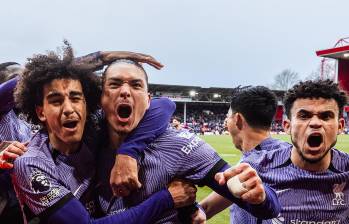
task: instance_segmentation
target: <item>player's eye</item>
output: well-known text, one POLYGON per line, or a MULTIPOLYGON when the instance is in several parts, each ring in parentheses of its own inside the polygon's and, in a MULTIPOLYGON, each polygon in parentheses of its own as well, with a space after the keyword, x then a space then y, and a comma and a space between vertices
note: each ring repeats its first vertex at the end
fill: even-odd
POLYGON ((48 100, 48 103, 51 104, 55 105, 59 105, 63 103, 63 100, 60 98, 52 98, 48 100))
POLYGON ((332 112, 323 112, 325 113, 320 113, 319 116, 320 119, 326 121, 334 118, 334 113, 332 112))
POLYGON ((305 120, 311 118, 312 115, 310 115, 312 114, 304 111, 300 111, 297 115, 298 118, 302 120, 305 120))
POLYGON ((133 81, 135 82, 131 82, 132 87, 138 89, 143 88, 143 86, 141 82, 139 81, 133 81))

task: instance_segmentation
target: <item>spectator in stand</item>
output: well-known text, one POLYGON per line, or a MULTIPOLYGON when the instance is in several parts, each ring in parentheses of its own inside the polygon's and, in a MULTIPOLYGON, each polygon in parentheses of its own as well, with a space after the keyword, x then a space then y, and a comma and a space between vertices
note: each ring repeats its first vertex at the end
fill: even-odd
POLYGON ((177 130, 183 129, 182 128, 182 126, 181 121, 179 117, 174 116, 172 119, 172 127, 173 127, 177 130))

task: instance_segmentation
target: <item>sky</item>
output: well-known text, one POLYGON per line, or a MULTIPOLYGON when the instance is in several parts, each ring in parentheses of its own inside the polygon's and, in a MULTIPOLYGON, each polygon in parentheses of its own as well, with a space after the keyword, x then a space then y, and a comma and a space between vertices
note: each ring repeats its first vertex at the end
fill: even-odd
POLYGON ((62 45, 64 37, 70 41, 78 57, 99 50, 125 50, 145 53, 153 56, 166 66, 158 71, 146 65, 150 83, 199 86, 204 87, 233 87, 239 85, 268 85, 273 82, 275 75, 288 68, 298 73, 300 77, 304 78, 319 67, 321 59, 315 55, 315 51, 332 47, 338 39, 349 36, 348 24, 349 18, 349 0, 294 0, 290 1, 268 0, 131 0, 124 1, 116 0, 50 0, 23 0, 2 1, 0 20, 1 27, 0 48, 0 62, 13 61, 25 63, 26 59, 36 53, 44 53, 48 50, 53 50, 62 45))

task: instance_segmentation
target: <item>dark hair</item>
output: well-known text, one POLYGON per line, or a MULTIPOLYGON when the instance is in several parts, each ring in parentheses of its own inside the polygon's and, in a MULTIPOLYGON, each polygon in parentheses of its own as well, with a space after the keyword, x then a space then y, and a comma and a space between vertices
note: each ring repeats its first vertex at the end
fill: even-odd
MULTIPOLYGON (((16 62, 5 62, 0 64, 0 84, 16 76, 17 75, 16 71, 12 71, 8 69, 9 66, 16 65, 21 66, 16 62)), ((18 69, 15 70, 19 70, 19 67, 18 69)))
POLYGON ((86 64, 82 64, 74 63, 74 58, 73 51, 70 45, 67 41, 64 41, 64 46, 62 47, 63 55, 62 57, 57 53, 51 51, 46 54, 48 55, 38 54, 28 59, 22 79, 19 82, 15 91, 15 101, 22 113, 26 116, 27 120, 34 124, 41 124, 41 123, 36 114, 35 106, 42 106, 43 100, 43 89, 44 85, 49 83, 56 79, 68 79, 79 80, 81 83, 83 92, 86 100, 88 113, 89 116, 98 109, 101 91, 99 80, 93 72, 93 68, 86 64))
POLYGON ((119 59, 117 60, 116 60, 107 66, 102 74, 102 81, 104 84, 105 80, 106 74, 109 68, 110 67, 116 64, 121 63, 125 63, 134 65, 143 71, 145 78, 147 90, 149 90, 148 77, 148 76, 145 70, 141 64, 136 61, 135 61, 128 59, 119 59))
POLYGON ((177 116, 173 116, 172 118, 172 122, 174 119, 181 123, 181 118, 177 116))
POLYGON ((294 102, 298 99, 315 98, 334 99, 337 103, 339 110, 339 115, 341 115, 344 106, 347 102, 346 92, 339 88, 338 84, 328 79, 324 80, 317 80, 313 81, 311 80, 303 82, 299 82, 299 83, 295 85, 285 93, 284 102, 285 111, 288 117, 291 118, 291 109, 294 102))
POLYGON ((242 114, 246 120, 246 121, 251 127, 263 129, 269 129, 271 125, 274 116, 276 112, 277 104, 277 100, 275 94, 271 90, 266 87, 262 86, 258 86, 252 87, 250 86, 242 87, 238 87, 233 89, 231 103, 230 105, 233 113, 237 112, 242 114))

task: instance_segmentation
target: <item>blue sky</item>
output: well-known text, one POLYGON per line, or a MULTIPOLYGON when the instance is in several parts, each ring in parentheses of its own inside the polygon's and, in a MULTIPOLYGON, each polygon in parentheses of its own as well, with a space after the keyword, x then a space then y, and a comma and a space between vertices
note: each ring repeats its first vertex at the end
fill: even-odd
POLYGON ((66 0, 54 1, 33 0, 3 2, 0 18, 2 28, 0 46, 0 61, 17 61, 24 64, 26 58, 36 53, 40 53, 54 49, 62 44, 63 38, 67 38, 72 44, 77 56, 100 50, 128 50, 151 54, 166 65, 160 72, 146 66, 151 83, 194 85, 206 87, 232 87, 238 85, 264 85, 271 84, 275 75, 285 69, 290 69, 299 73, 301 77, 307 76, 319 66, 320 60, 315 54, 316 50, 330 48, 340 38, 349 36, 348 24, 349 18, 347 11, 349 7, 349 1, 343 0, 330 1, 320 0, 295 0, 291 1, 269 0, 262 1, 234 0, 137 0, 121 1, 117 0, 81 1, 83 0, 70 1, 66 0))

